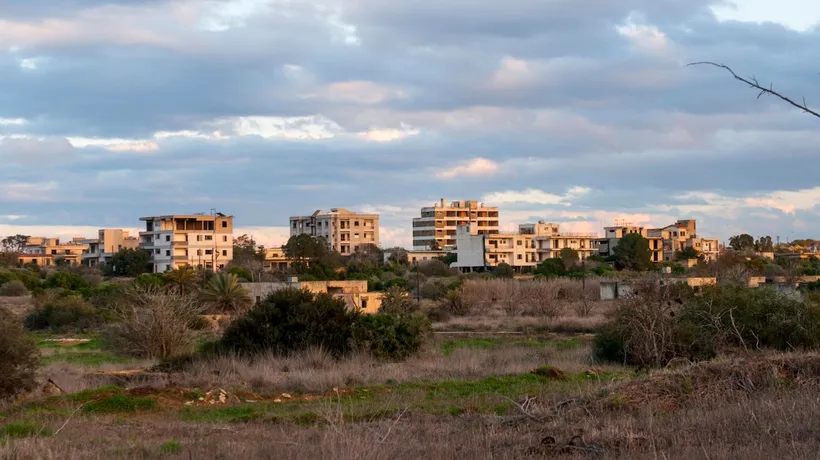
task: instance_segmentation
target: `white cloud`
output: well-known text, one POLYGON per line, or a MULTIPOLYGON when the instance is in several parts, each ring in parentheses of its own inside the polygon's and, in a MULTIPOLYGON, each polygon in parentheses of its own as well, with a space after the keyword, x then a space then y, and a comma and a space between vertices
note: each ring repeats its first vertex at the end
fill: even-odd
POLYGON ((545 192, 541 190, 532 188, 526 189, 522 191, 504 191, 487 194, 483 197, 483 201, 496 205, 511 204, 529 204, 570 206, 572 204, 571 200, 585 195, 589 193, 592 189, 585 187, 576 186, 569 189, 565 194, 561 195, 545 192))
POLYGON ((0 201, 11 202, 19 201, 20 202, 34 202, 51 201, 55 198, 52 193, 57 187, 57 181, 49 181, 51 182, 32 183, 14 182, 4 183, 0 183, 0 201))
POLYGON ((109 151, 118 152, 132 151, 141 153, 159 151, 159 146, 156 142, 149 140, 110 139, 75 137, 66 138, 72 146, 76 148, 93 147, 101 147, 109 151))
POLYGON ((26 124, 27 124, 27 120, 26 120, 22 118, 0 118, 0 126, 22 126, 26 124))
POLYGON ((465 177, 486 176, 491 175, 497 172, 499 168, 498 164, 491 160, 484 158, 476 158, 436 172, 436 177, 440 179, 451 179, 465 177))
POLYGON ((627 23, 617 28, 619 33, 631 39, 634 45, 639 49, 654 53, 658 53, 666 51, 669 45, 668 37, 654 25, 647 25, 635 23, 630 18, 627 23))
POLYGON ((391 142, 404 139, 413 136, 417 135, 421 132, 412 126, 402 123, 399 129, 391 128, 374 128, 370 130, 356 134, 357 137, 365 140, 379 142, 391 142))

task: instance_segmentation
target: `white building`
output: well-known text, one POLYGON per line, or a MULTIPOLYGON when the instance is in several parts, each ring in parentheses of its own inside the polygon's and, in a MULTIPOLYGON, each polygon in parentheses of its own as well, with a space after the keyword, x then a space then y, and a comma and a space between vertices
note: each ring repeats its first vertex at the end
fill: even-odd
POLYGON ((146 223, 146 230, 140 233, 140 247, 149 251, 154 272, 157 273, 186 266, 217 270, 222 269, 233 259, 233 217, 218 213, 213 214, 171 215, 139 218, 146 223))

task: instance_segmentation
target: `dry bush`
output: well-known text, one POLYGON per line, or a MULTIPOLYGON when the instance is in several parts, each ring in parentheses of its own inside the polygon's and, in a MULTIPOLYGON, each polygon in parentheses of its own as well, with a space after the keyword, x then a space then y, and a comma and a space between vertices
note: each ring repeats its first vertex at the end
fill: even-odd
POLYGON ((0 400, 7 399, 23 392, 31 390, 35 383, 35 376, 39 360, 39 354, 34 342, 27 337, 24 331, 22 323, 18 317, 4 309, 0 308, 0 400))
POLYGON ((11 280, 0 286, 0 296, 19 297, 27 295, 28 291, 25 285, 22 281, 18 280, 11 280))
POLYGON ((462 300, 471 315, 485 315, 497 307, 508 316, 538 316, 553 318, 563 315, 570 305, 578 316, 589 316, 593 311, 599 298, 599 282, 591 280, 587 281, 585 290, 580 280, 563 279, 538 279, 523 281, 504 279, 471 279, 464 282, 462 293, 462 300))
POLYGON ((105 335, 114 348, 123 353, 140 357, 162 359, 187 353, 192 351, 196 338, 192 326, 196 324, 205 308, 194 296, 172 292, 159 287, 144 285, 134 285, 123 292, 122 300, 113 305, 111 312, 115 321, 107 329, 105 335))

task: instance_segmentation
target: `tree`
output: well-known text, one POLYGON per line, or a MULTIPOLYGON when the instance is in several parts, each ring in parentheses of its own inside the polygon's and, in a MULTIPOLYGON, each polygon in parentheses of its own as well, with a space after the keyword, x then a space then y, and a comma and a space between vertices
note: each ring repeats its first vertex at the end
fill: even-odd
POLYGON ((292 270, 297 273, 302 274, 308 274, 320 279, 335 279, 336 275, 336 269, 342 266, 344 261, 340 254, 330 249, 324 237, 315 237, 305 234, 292 236, 282 248, 286 256, 292 260, 292 270))
POLYGON ((233 239, 233 261, 242 263, 247 260, 251 260, 260 262, 264 262, 265 256, 265 251, 264 246, 256 244, 256 241, 251 237, 246 234, 240 236, 233 239))
POLYGON ((755 251, 760 252, 774 252, 774 245, 771 236, 765 236, 758 239, 754 244, 755 251))
POLYGON ((492 276, 500 278, 514 278, 515 274, 513 267, 506 263, 502 262, 495 267, 492 271, 492 276))
POLYGON ((166 286, 182 294, 189 293, 194 290, 199 279, 196 272, 188 266, 184 266, 173 270, 172 270, 164 275, 167 282, 166 286))
POLYGON ((406 249, 399 247, 395 247, 384 250, 385 253, 389 253, 388 260, 390 262, 405 265, 409 263, 408 251, 406 249))
POLYGON ((434 239, 430 245, 429 250, 432 251, 437 251, 441 250, 441 248, 438 242, 438 240, 434 239))
POLYGON ((566 268, 562 259, 560 258, 551 258, 543 261, 534 271, 535 274, 546 277, 558 277, 566 275, 566 268))
POLYGON ((248 290, 241 285, 237 276, 230 273, 221 273, 214 276, 207 284, 200 294, 201 299, 206 306, 215 311, 232 314, 242 314, 250 308, 253 304, 253 300, 248 290))
POLYGON ((5 252, 13 252, 17 253, 22 252, 28 241, 30 237, 27 235, 16 234, 18 235, 10 236, 6 237, 0 240, 0 249, 5 252))
POLYGON ((820 119, 820 113, 809 108, 806 103, 805 98, 802 99, 802 103, 796 102, 792 99, 774 90, 771 84, 767 87, 762 86, 759 82, 756 77, 745 78, 738 75, 728 66, 713 62, 704 61, 700 62, 695 62, 688 64, 688 66, 707 65, 723 69, 730 73, 734 79, 749 85, 749 87, 759 91, 758 98, 764 95, 770 95, 780 99, 788 104, 800 109, 809 114, 820 119))
POLYGON ((457 262, 457 252, 450 252, 445 255, 440 257, 437 257, 438 260, 440 260, 449 266, 456 262, 457 262))
POLYGON ((564 248, 559 251, 559 257, 563 262, 565 267, 569 267, 575 264, 579 261, 579 255, 577 251, 571 248, 564 248))
POLYGON ((418 304, 412 300, 408 291, 400 286, 392 286, 384 292, 381 305, 378 311, 385 314, 403 314, 416 312, 418 309, 418 304))
POLYGON ((356 247, 354 253, 349 256, 349 263, 353 263, 368 267, 376 267, 383 264, 384 256, 384 252, 377 245, 370 243, 362 244, 356 247))
POLYGON ((638 271, 645 271, 650 268, 652 254, 649 248, 649 241, 641 235, 637 233, 630 233, 621 238, 614 249, 612 258, 616 267, 620 270, 626 269, 638 271))
POLYGON ((108 275, 134 277, 144 273, 150 273, 152 270, 149 253, 145 250, 140 248, 134 249, 127 248, 119 251, 112 256, 110 262, 106 263, 104 270, 108 275))
POLYGON ((752 250, 755 246, 755 242, 753 237, 749 234, 743 233, 743 234, 732 236, 729 240, 729 244, 732 249, 736 251, 741 251, 752 250))
POLYGON ((701 255, 697 250, 692 247, 687 247, 682 250, 675 253, 675 260, 680 260, 699 259, 701 255))

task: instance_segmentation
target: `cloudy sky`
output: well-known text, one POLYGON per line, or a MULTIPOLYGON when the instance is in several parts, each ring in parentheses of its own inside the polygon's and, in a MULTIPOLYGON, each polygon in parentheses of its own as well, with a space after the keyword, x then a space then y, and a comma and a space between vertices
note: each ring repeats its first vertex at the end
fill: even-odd
POLYGON ((820 108, 820 27, 820 3, 801 0, 618 0, 2 0, 0 14, 0 234, 93 235, 98 227, 137 228, 140 215, 218 211, 235 215, 237 228, 270 245, 281 243, 288 217, 332 206, 381 213, 383 245, 411 245, 410 218, 437 199, 476 199, 499 206, 505 227, 538 219, 565 223, 566 229, 596 231, 618 219, 661 226, 680 218, 697 218, 701 233, 725 238, 740 231, 790 238, 820 236, 820 174, 820 121, 771 98, 762 98, 718 68, 686 67, 691 61, 717 61, 820 108))

